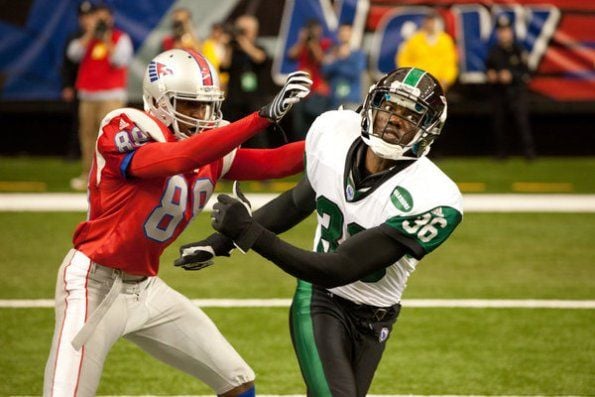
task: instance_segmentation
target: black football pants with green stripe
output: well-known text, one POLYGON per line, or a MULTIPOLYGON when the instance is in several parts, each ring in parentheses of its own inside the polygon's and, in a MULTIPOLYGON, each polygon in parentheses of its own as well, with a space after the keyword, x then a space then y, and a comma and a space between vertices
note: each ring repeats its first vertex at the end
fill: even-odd
POLYGON ((399 313, 400 305, 396 305, 380 316, 377 310, 368 306, 354 304, 331 293, 325 289, 299 280, 292 304, 290 314, 290 327, 292 340, 303 377, 307 386, 308 396, 315 397, 348 397, 365 396, 371 384, 375 371, 382 356, 386 342, 399 313))

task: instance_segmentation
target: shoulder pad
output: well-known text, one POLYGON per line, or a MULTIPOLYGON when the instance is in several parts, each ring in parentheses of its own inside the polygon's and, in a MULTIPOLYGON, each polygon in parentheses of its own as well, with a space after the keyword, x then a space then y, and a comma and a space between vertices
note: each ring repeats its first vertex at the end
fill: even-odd
MULTIPOLYGON (((161 142, 171 141, 172 134, 167 127, 160 121, 152 117, 143 111, 133 108, 122 108, 111 111, 107 114, 102 121, 101 126, 102 127, 110 123, 113 119, 124 115, 140 129, 144 133, 151 137, 154 141, 161 142)), ((122 129, 127 128, 124 125, 122 129)))
POLYGON ((318 116, 312 124, 306 136, 306 151, 316 149, 319 145, 323 135, 326 139, 335 140, 348 138, 351 139, 360 135, 360 131, 361 119, 359 114, 351 110, 338 109, 325 112, 318 116), (336 135, 336 139, 332 138, 336 135))

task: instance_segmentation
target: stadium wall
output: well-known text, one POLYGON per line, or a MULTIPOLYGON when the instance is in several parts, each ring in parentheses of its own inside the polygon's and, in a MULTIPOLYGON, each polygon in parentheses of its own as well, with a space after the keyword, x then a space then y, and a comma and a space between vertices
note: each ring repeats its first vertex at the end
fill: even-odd
MULTIPOLYGON (((444 155, 482 155, 491 153, 491 130, 483 61, 488 47, 494 41, 494 21, 499 14, 506 14, 513 22, 517 35, 529 53, 533 75, 531 86, 531 119, 537 142, 538 153, 558 155, 593 155, 594 140, 592 127, 595 117, 595 3, 579 0, 522 1, 496 0, 487 2, 475 0, 304 0, 229 0, 214 2, 206 0, 156 0, 149 2, 130 2, 118 0, 105 0, 115 11, 117 25, 131 34, 135 49, 135 59, 130 69, 129 94, 133 105, 140 101, 141 77, 147 61, 157 53, 160 40, 169 28, 169 12, 177 6, 192 8, 199 35, 205 38, 212 23, 231 20, 243 13, 253 13, 260 19, 262 42, 272 57, 271 78, 278 83, 295 66, 282 54, 292 45, 303 22, 314 17, 322 21, 327 35, 333 36, 339 23, 353 23, 356 44, 365 49, 368 55, 370 81, 394 67, 394 53, 404 38, 405 25, 418 22, 431 8, 436 9, 441 15, 445 30, 455 38, 459 51, 460 76, 457 83, 449 93, 450 116, 441 147, 444 155)), ((18 2, 0 0, 0 34, 4 38, 0 50, 0 118, 4 134, 0 154, 62 154, 69 134, 70 112, 67 105, 59 101, 60 84, 59 73, 66 37, 76 29, 76 0, 22 0, 18 2)))

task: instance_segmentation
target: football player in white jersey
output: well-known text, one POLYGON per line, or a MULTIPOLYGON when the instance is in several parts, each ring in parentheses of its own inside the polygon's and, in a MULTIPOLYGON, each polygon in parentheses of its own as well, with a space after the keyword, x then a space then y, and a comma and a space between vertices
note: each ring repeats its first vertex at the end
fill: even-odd
MULTIPOLYGON (((220 195, 212 216, 212 226, 244 250, 251 248, 299 280, 290 313, 292 339, 309 396, 365 396, 400 310, 400 300, 408 278, 420 260, 446 240, 462 219, 462 197, 455 183, 425 156, 440 133, 446 119, 447 107, 443 91, 438 81, 425 71, 415 68, 399 68, 385 76, 371 88, 359 112, 340 110, 323 113, 311 126, 306 139, 306 174, 295 188, 279 196, 251 216, 242 202, 225 195, 220 195), (315 210, 318 216, 313 252, 294 247, 275 236, 301 221, 315 210)), ((176 265, 189 268, 202 266, 213 255, 225 255, 233 244, 218 233, 200 242, 184 246, 176 265)))

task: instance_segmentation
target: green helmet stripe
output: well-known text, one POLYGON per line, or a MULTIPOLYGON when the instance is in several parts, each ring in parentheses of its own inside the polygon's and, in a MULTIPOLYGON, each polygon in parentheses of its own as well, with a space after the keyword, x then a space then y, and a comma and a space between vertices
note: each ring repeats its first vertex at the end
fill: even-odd
POLYGON ((411 69, 407 74, 404 79, 403 83, 410 86, 415 87, 418 85, 421 80, 421 79, 426 72, 420 69, 415 68, 411 68, 411 69))

